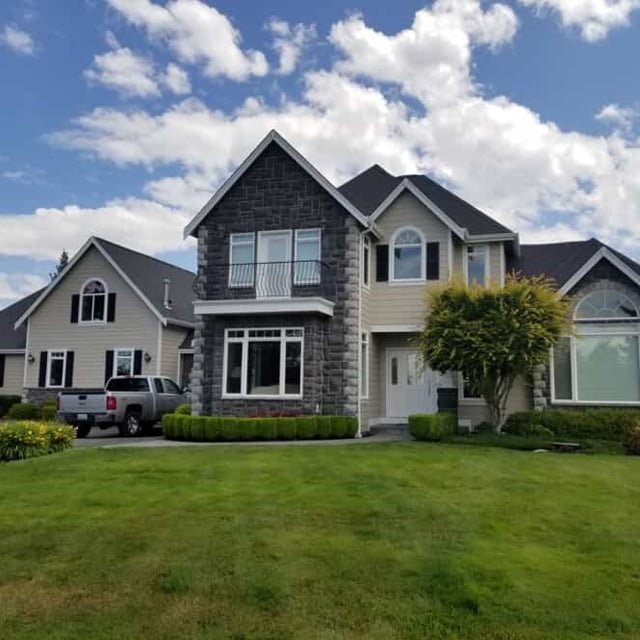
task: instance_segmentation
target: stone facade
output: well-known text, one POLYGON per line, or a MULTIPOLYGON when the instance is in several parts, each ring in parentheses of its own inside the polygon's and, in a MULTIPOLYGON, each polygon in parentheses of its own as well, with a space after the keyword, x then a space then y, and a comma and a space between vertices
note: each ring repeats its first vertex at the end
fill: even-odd
POLYGON ((209 300, 255 298, 255 290, 228 288, 228 273, 230 233, 321 228, 322 283, 318 287, 292 288, 292 296, 321 295, 335 303, 333 317, 314 314, 227 316, 197 316, 194 337, 194 362, 191 379, 193 412, 200 415, 219 414, 243 415, 279 411, 300 411, 304 413, 347 414, 356 415, 358 407, 358 367, 359 345, 358 327, 359 223, 317 182, 276 144, 272 142, 202 222, 198 230, 198 275, 195 288, 199 298, 209 300), (303 327, 305 331, 303 355, 304 361, 303 398, 264 400, 222 398, 224 328, 288 327, 303 327))
POLYGON ((72 389, 42 388, 25 388, 23 391, 23 401, 33 403, 39 405, 47 400, 54 400, 57 398, 59 391, 69 391, 72 389))

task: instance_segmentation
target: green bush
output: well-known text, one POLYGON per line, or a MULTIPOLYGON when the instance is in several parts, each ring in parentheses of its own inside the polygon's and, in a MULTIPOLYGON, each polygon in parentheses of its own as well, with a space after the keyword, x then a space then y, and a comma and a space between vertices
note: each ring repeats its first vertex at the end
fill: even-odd
POLYGON ((636 424, 627 428, 623 436, 622 442, 626 452, 632 455, 640 455, 640 423, 636 423, 636 424))
POLYGON ((427 441, 440 441, 446 436, 453 434, 456 429, 456 416, 446 413, 438 414, 416 414, 408 416, 409 429, 410 433, 416 440, 427 441))
POLYGON ((7 414, 7 418, 15 420, 35 420, 39 418, 39 411, 37 406, 32 403, 18 403, 11 406, 7 414))
POLYGON ((317 418, 314 416, 301 416, 296 418, 296 430, 297 438, 301 440, 308 440, 317 438, 318 434, 317 423, 317 418))
POLYGON ((41 408, 41 419, 44 421, 51 422, 55 421, 56 417, 56 412, 57 406, 45 405, 43 404, 41 408))
POLYGON ((75 428, 68 425, 46 423, 26 420, 27 421, 8 422, 0 426, 0 461, 9 461, 36 457, 61 451, 72 446, 75 436, 75 428))
POLYGON ((297 439, 306 440, 316 438, 340 438, 355 437, 358 424, 356 417, 334 416, 316 416, 265 418, 239 418, 231 416, 215 417, 200 417, 174 413, 164 415, 162 420, 163 432, 166 438, 173 440, 216 442, 247 441, 293 440, 297 439))
POLYGON ((191 415, 191 404, 181 404, 175 409, 174 413, 182 415, 191 415))
POLYGON ((504 431, 513 435, 554 437, 577 440, 587 439, 621 441, 626 431, 640 422, 640 411, 632 409, 589 408, 572 410, 566 409, 550 409, 543 411, 534 411, 515 413, 509 416, 506 422, 504 431))
POLYGON ((4 417, 12 406, 21 402, 21 396, 5 395, 0 395, 0 418, 4 417))

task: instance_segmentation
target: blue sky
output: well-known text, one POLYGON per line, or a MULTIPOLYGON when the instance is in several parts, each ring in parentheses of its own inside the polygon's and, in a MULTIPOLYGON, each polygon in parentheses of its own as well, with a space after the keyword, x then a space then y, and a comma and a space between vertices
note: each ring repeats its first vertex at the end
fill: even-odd
POLYGON ((181 229, 233 168, 274 126, 336 184, 376 161, 395 172, 427 172, 520 233, 524 242, 556 241, 596 236, 640 258, 640 152, 636 128, 640 105, 637 62, 640 52, 640 0, 613 0, 607 4, 581 0, 515 0, 511 2, 448 1, 388 3, 377 1, 311 3, 191 0, 68 0, 63 4, 51 0, 4 0, 0 5, 0 75, 4 89, 0 109, 3 124, 0 148, 0 307, 43 284, 62 248, 74 251, 93 233, 193 268, 193 245, 182 240, 181 229))

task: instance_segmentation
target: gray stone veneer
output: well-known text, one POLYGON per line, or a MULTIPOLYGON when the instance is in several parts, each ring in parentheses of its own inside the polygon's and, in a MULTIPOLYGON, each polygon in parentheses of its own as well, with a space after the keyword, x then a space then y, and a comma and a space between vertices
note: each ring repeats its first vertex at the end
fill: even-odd
MULTIPOLYGON (((318 228, 322 230, 321 258, 324 264, 323 277, 332 278, 331 299, 335 304, 333 318, 310 314, 231 316, 197 316, 194 337, 194 361, 191 378, 193 412, 197 415, 225 414, 242 415, 280 411, 301 411, 305 413, 356 414, 358 399, 358 252, 360 227, 357 221, 274 142, 263 153, 221 200, 198 229, 198 274, 195 287, 198 298, 212 300, 255 297, 253 290, 228 289, 226 265, 229 261, 230 233, 293 229, 318 228), (221 398, 224 329, 230 327, 247 328, 301 326, 305 328, 303 398, 299 400, 230 400, 221 398)), ((318 293, 298 291, 294 287, 293 296, 318 293)))
POLYGON ((33 403, 38 405, 47 400, 56 399, 61 390, 69 391, 73 389, 61 389, 39 388, 25 388, 22 395, 23 401, 33 403))

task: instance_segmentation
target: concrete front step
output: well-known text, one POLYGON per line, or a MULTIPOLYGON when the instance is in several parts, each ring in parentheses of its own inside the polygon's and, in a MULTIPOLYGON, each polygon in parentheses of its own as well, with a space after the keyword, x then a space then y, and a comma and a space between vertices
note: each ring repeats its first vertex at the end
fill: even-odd
POLYGON ((394 423, 392 424, 375 424, 370 426, 369 433, 372 435, 398 435, 410 437, 407 423, 394 423))

